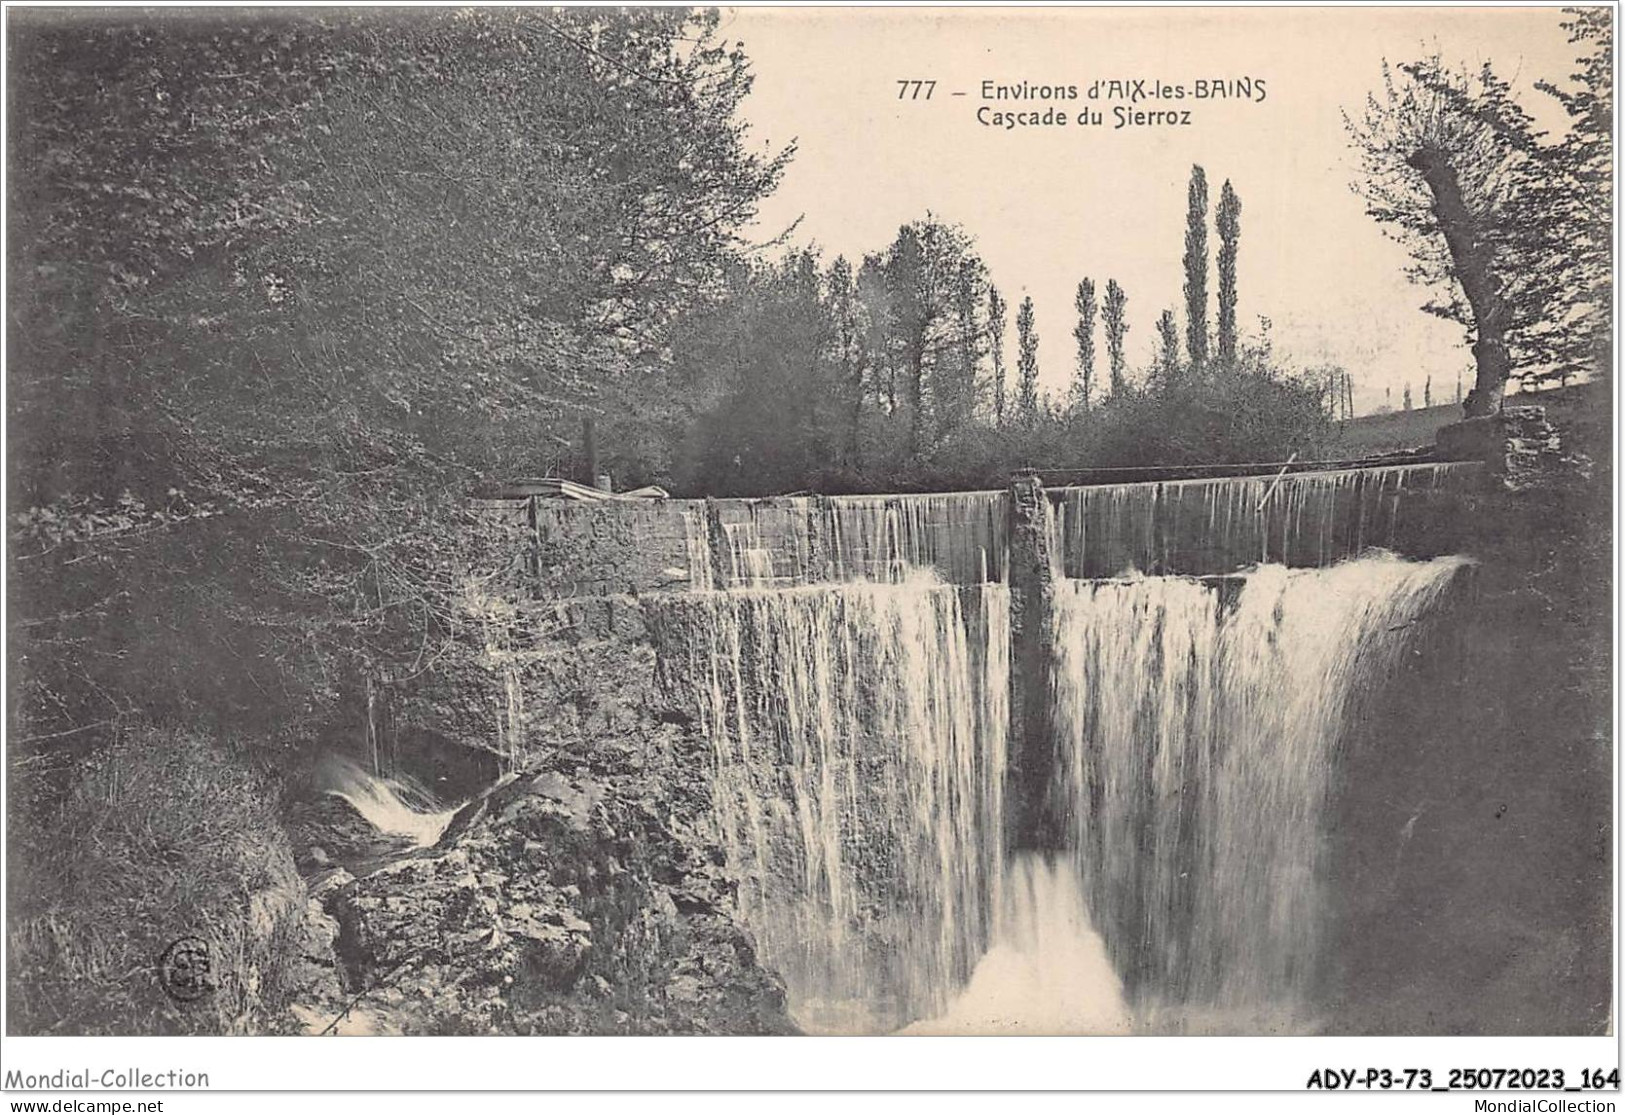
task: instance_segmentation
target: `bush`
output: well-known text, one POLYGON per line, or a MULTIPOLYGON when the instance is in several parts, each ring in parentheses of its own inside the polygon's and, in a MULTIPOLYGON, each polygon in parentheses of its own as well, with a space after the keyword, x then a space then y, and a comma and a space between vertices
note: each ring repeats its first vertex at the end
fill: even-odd
POLYGON ((1152 385, 1150 389, 1108 401, 1085 427, 1093 444, 1081 447, 1091 466, 1133 467, 1163 465, 1252 463, 1285 460, 1293 451, 1306 458, 1316 455, 1330 438, 1331 426, 1318 387, 1266 365, 1238 370, 1217 370, 1208 375, 1152 385))
POLYGON ((178 1034, 263 1032, 276 1026, 298 950, 306 899, 269 785, 221 746, 199 736, 148 729, 130 733, 82 763, 60 804, 27 831, 13 831, 10 845, 9 1032, 19 1034, 178 1034), (190 935, 207 944, 214 989, 190 1003, 169 997, 159 982, 159 959, 173 942, 190 935))

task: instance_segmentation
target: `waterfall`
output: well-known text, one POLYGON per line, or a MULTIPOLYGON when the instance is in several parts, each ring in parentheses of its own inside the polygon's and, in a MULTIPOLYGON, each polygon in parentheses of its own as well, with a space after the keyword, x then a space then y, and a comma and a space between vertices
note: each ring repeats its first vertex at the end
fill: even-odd
POLYGON ((688 567, 685 572, 691 588, 702 591, 710 591, 716 587, 711 546, 707 531, 707 518, 702 505, 686 503, 677 504, 681 518, 688 567))
POLYGON ((1008 495, 1001 491, 942 494, 832 497, 825 504, 832 578, 892 579, 912 567, 934 568, 944 580, 962 584, 1005 580, 1008 556, 1008 495))
POLYGON ((1055 548, 1065 576, 1077 578, 1111 577, 1132 569, 1144 573, 1223 574, 1248 565, 1275 563, 1298 567, 1323 567, 1375 548, 1394 548, 1408 509, 1426 505, 1416 497, 1441 489, 1453 489, 1476 480, 1482 469, 1477 463, 1430 463, 1270 476, 1173 481, 1056 489, 1050 493, 1055 509, 1055 548))
POLYGON ((1467 560, 1453 557, 1415 563, 1382 553, 1319 570, 1264 566, 1227 578, 1129 577, 1117 580, 1060 582, 1054 609, 1053 717, 1056 769, 1051 807, 1063 845, 1077 857, 1089 905, 1141 1026, 1157 1030, 1269 1031, 1312 1027, 1326 905, 1320 882, 1325 815, 1340 739, 1353 701, 1397 665, 1419 619, 1446 593, 1467 560))
POLYGON ((772 551, 763 544, 755 521, 748 521, 724 523, 723 528, 729 567, 728 583, 735 586, 756 587, 771 586, 776 575, 772 551))
POLYGON ((714 751, 714 809, 731 869, 740 881, 739 902, 765 962, 784 975, 797 1022, 812 1032, 877 1033, 941 1012, 986 949, 1002 864, 1002 785, 1008 712, 1009 595, 1003 585, 952 586, 918 570, 893 582, 667 595, 652 607, 652 627, 662 648, 662 678, 673 698, 691 708, 714 751))
POLYGON ((683 514, 694 592, 650 594, 644 604, 667 700, 688 710, 711 749, 715 817, 740 906, 765 963, 784 976, 797 1022, 813 1033, 1301 1032, 1317 1028, 1327 966, 1326 823, 1347 726, 1397 666, 1468 560, 1406 561, 1374 546, 1439 538, 1417 530, 1415 509, 1480 475, 1476 464, 1422 464, 1336 472, 1079 488, 1047 493, 1042 530, 1014 530, 1021 511, 1007 492, 714 501, 683 514), (1014 568, 1021 602, 1022 682, 1020 799, 1011 830, 1042 845, 1005 855, 1014 568))
POLYGON ((315 783, 321 792, 345 801, 380 833, 401 839, 411 847, 429 847, 439 840, 458 808, 444 808, 430 792, 405 775, 383 778, 366 771, 352 761, 338 756, 323 756, 315 773, 315 783))
POLYGON ((1099 935, 1093 928, 1081 886, 1082 870, 1073 853, 1051 858, 1028 852, 1016 854, 1006 868, 991 946, 979 962, 969 982, 944 1015, 906 1027, 902 1033, 926 1035, 1069 1035, 1129 1033, 1133 1024, 1122 998, 1122 988, 1099 935))
POLYGON ((971 584, 1005 580, 1008 558, 1008 495, 1000 491, 943 494, 810 497, 715 501, 705 509, 681 510, 691 586, 696 589, 789 586, 854 581, 899 581, 922 569, 933 570, 946 583, 971 584))

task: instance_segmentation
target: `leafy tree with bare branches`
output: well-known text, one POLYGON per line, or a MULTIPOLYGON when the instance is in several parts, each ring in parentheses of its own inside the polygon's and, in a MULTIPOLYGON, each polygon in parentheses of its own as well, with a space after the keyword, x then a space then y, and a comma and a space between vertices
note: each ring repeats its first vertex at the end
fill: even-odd
POLYGON ((1570 125, 1559 143, 1545 152, 1554 184, 1549 200, 1567 234, 1562 263, 1568 279, 1557 288, 1557 312, 1551 316, 1555 326, 1542 331, 1549 365, 1548 376, 1566 382, 1575 372, 1606 373, 1612 365, 1611 307, 1613 252, 1613 26, 1611 10, 1607 7, 1565 8, 1570 42, 1584 47, 1568 89, 1548 81, 1537 82, 1537 88, 1560 101, 1570 125))
POLYGON ((1468 417, 1496 412, 1514 368, 1534 370, 1545 361, 1540 336, 1550 325, 1561 280, 1564 232, 1552 208, 1554 183, 1532 121, 1488 63, 1475 72, 1450 68, 1436 55, 1392 69, 1384 63, 1382 92, 1369 96, 1360 118, 1345 116, 1347 131, 1361 159, 1361 175, 1353 187, 1367 202, 1367 212, 1412 254, 1407 277, 1435 293, 1423 309, 1465 327, 1476 364, 1476 381, 1463 406, 1468 417))

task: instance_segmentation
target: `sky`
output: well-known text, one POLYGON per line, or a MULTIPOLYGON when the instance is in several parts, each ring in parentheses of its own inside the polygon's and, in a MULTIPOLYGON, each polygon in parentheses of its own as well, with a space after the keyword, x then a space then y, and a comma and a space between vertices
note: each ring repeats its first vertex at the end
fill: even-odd
MULTIPOLYGON (((1007 353, 1014 353, 1014 309, 1025 294, 1035 300, 1042 384, 1059 394, 1075 371, 1073 294, 1080 278, 1117 279, 1127 293, 1130 366, 1149 363, 1160 311, 1175 308, 1183 337, 1182 257, 1188 181, 1193 163, 1204 166, 1213 202, 1228 178, 1242 200, 1237 317, 1245 334, 1267 316, 1276 353, 1300 368, 1335 362, 1352 373, 1358 414, 1399 402, 1408 382, 1419 406, 1429 376, 1435 403, 1453 399, 1458 375, 1470 386, 1472 360, 1460 327, 1420 312, 1427 292, 1406 283, 1404 248, 1385 237, 1350 187, 1357 165, 1341 120, 1380 85, 1381 62, 1413 60, 1437 47, 1447 62, 1494 63, 1541 125, 1561 129, 1562 111, 1533 82, 1570 74, 1574 55, 1557 8, 1118 8, 738 8, 725 10, 720 34, 743 44, 756 78, 744 108, 751 144, 775 150, 794 139, 799 151, 780 188, 762 207, 754 234, 766 240, 801 219, 792 242, 856 260, 889 244, 902 224, 931 212, 970 231, 1011 308, 1007 353), (1089 100, 1090 84, 1114 78, 1185 86, 1185 100, 1089 100), (977 111, 1040 111, 1052 106, 1067 110, 1071 125, 1007 129, 978 123, 977 111), (982 84, 1078 86, 1078 100, 985 100, 982 84), (1196 80, 1263 79, 1264 98, 1194 99, 1196 80), (1190 125, 1114 127, 1113 105, 1145 111, 1190 109, 1190 125), (930 99, 899 96, 899 80, 936 80, 930 99), (1101 112, 1104 124, 1078 126, 1075 116, 1086 107, 1101 112)), ((1209 271, 1210 315, 1217 272, 1209 271)), ((1219 245, 1209 223, 1210 256, 1219 245)))

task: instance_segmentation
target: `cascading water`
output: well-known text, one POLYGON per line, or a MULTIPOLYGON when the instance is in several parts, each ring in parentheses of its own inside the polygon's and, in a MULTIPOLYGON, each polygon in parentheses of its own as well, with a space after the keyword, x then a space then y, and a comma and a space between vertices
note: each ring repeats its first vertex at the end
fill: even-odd
POLYGON ((708 592, 716 587, 714 565, 703 505, 679 505, 683 529, 688 567, 686 571, 674 570, 674 574, 686 573, 691 589, 708 592))
POLYGON ((966 493, 782 498, 752 501, 708 511, 698 507, 683 511, 690 584, 694 589, 782 586, 859 581, 897 581, 922 568, 934 570, 942 580, 956 584, 974 584, 1005 579, 1008 557, 1007 493, 994 491, 966 493), (715 517, 717 530, 708 530, 707 517, 715 517))
POLYGON ((1056 489, 1050 493, 1055 508, 1055 530, 1064 576, 1079 578, 1112 577, 1131 569, 1144 573, 1223 574, 1251 564, 1277 563, 1297 567, 1319 567, 1357 556, 1370 548, 1392 548, 1413 496, 1474 482, 1483 467, 1476 463, 1429 463, 1271 476, 1189 480, 1056 489))
POLYGON ((1007 494, 1001 491, 944 494, 832 497, 824 506, 832 579, 890 579, 914 567, 934 568, 944 580, 962 584, 1005 580, 1008 554, 1007 494))
POLYGON ((1400 660, 1419 625, 1468 563, 1458 557, 1417 562, 1367 550, 1397 537, 1406 499, 1475 478, 1477 466, 1456 464, 1064 490, 1048 494, 1050 586, 1024 623, 1048 639, 1049 731, 1025 724, 1025 784, 1048 785, 1038 809, 1049 846, 1004 856, 1011 644, 1012 499, 1004 492, 755 501, 685 513, 693 592, 647 598, 668 696, 690 709, 712 746, 715 811, 743 914, 767 963, 785 976, 795 1017, 811 1032, 1072 1033, 1312 1029, 1324 940, 1323 821, 1351 708, 1400 660))
POLYGON ((1103 943, 1092 926, 1082 888, 1082 870, 1074 854, 1049 857, 1025 851, 1014 855, 1003 872, 997 918, 990 948, 977 965, 971 979, 944 1015, 906 1027, 902 1033, 925 1035, 1063 1035, 1131 1033, 1132 1020, 1123 1002, 1121 983, 1113 969, 1103 943))
POLYGON ((728 583, 733 586, 754 587, 765 587, 772 585, 775 575, 772 551, 762 544, 759 530, 754 522, 723 523, 729 569, 728 583))
POLYGON ((401 839, 408 847, 428 847, 438 840, 455 814, 457 808, 444 809, 428 791, 404 776, 385 778, 371 774, 346 758, 329 755, 317 767, 315 782, 321 792, 345 801, 381 834, 401 839))
POLYGON ((1455 557, 1415 563, 1382 553, 1316 571, 1262 566, 1235 577, 1208 580, 1168 577, 1062 582, 1055 596, 1053 681, 1056 776, 1050 807, 1061 839, 1078 857, 1089 902, 1141 1026, 1157 1030, 1265 1031, 1310 1028, 1326 908, 1320 884, 1324 816, 1350 703, 1397 663, 1417 623, 1449 589, 1467 560, 1455 557))
POLYGON ((1002 854, 1002 793, 1008 693, 1008 592, 999 584, 958 588, 919 571, 897 583, 685 594, 664 599, 655 613, 668 683, 685 694, 714 750, 715 809, 731 866, 740 880, 740 906, 766 961, 784 976, 798 1023, 815 1032, 876 1033, 940 1012, 986 948, 1002 854))

